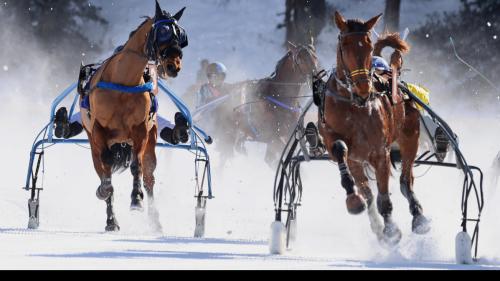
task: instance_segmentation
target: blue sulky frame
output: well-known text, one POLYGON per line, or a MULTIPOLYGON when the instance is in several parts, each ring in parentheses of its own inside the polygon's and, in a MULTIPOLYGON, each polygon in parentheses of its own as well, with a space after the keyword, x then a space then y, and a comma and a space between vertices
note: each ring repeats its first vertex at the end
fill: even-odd
MULTIPOLYGON (((200 128, 194 124, 190 111, 183 101, 168 87, 164 81, 158 79, 158 85, 159 91, 165 94, 175 105, 178 109, 187 119, 190 127, 190 143, 185 145, 174 145, 166 143, 158 143, 156 148, 161 148, 180 149, 190 151, 195 154, 195 176, 197 184, 195 189, 197 201, 197 229, 200 225, 204 230, 204 213, 207 199, 213 199, 211 178, 210 159, 205 144, 212 144, 212 138, 200 128), (198 171, 200 167, 204 170, 200 179, 198 171)), ((29 217, 28 229, 37 229, 39 226, 39 194, 43 187, 37 187, 37 179, 45 149, 52 145, 61 144, 89 144, 89 139, 60 139, 54 138, 53 132, 55 113, 59 105, 69 96, 75 92, 69 115, 72 116, 75 111, 79 100, 79 96, 76 92, 77 84, 74 83, 61 93, 54 101, 51 107, 49 123, 45 126, 37 136, 33 144, 30 154, 29 163, 24 190, 31 191, 31 196, 28 203, 29 217), (38 154, 38 159, 35 168, 35 159, 38 154)), ((202 236, 204 231, 197 230, 196 236, 202 236)))

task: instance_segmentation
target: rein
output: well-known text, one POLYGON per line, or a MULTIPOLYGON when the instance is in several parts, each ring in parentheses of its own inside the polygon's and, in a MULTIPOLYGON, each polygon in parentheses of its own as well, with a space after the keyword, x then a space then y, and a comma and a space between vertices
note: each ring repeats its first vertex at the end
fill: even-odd
POLYGON ((262 80, 261 82, 263 83, 270 84, 286 86, 301 86, 310 85, 310 82, 295 82, 297 83, 289 82, 279 82, 267 80, 262 80))
MULTIPOLYGON (((260 103, 268 101, 264 98, 260 98, 260 100, 248 102, 241 104, 233 108, 233 111, 237 111, 240 108, 248 105, 260 103)), ((281 97, 284 99, 293 99, 310 98, 314 96, 309 95, 303 95, 305 96, 287 97, 281 97)))
POLYGON ((282 108, 296 113, 300 113, 302 110, 300 106, 298 107, 296 107, 290 106, 271 97, 267 96, 263 98, 264 99, 282 108))

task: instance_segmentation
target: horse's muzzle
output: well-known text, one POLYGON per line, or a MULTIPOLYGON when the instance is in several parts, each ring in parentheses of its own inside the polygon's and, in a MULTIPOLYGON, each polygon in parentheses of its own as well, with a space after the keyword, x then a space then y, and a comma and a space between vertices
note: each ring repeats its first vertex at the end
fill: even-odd
POLYGON ((356 105, 361 106, 365 106, 371 95, 372 89, 372 83, 369 77, 364 77, 355 81, 354 82, 354 98, 356 105))
POLYGON ((171 63, 168 63, 166 67, 166 72, 168 76, 173 78, 177 77, 179 72, 180 72, 180 68, 178 68, 175 64, 171 63))

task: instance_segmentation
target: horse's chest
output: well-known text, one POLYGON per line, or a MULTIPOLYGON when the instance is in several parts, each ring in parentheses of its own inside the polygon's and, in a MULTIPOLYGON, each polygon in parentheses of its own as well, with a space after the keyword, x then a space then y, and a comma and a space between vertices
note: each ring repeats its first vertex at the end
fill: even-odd
POLYGON ((376 102, 366 107, 358 107, 339 105, 330 107, 331 109, 325 111, 325 117, 326 125, 339 134, 343 134, 356 137, 356 134, 368 135, 371 132, 383 127, 384 126, 383 121, 380 117, 380 104, 376 102))
POLYGON ((333 141, 340 139, 344 140, 348 144, 350 153, 350 158, 358 161, 369 159, 374 155, 378 155, 384 152, 390 142, 388 138, 388 127, 387 120, 383 118, 383 109, 380 102, 375 102, 369 107, 353 107, 333 104, 334 106, 328 107, 325 113, 325 122, 322 126, 325 133, 325 137, 333 141))
POLYGON ((93 96, 91 96, 91 106, 94 117, 104 126, 108 125, 114 127, 113 123, 126 124, 132 124, 136 125, 144 121, 148 114, 150 105, 149 98, 144 94, 134 94, 112 93, 102 91, 104 92, 95 92, 93 96))

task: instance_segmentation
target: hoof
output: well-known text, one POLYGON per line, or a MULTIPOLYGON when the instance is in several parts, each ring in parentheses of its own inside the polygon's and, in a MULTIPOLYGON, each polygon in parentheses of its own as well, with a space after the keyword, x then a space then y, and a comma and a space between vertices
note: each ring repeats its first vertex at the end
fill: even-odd
POLYGON ((105 232, 116 232, 120 231, 120 227, 116 224, 114 224, 106 226, 105 230, 107 231, 105 232))
POLYGON ((159 235, 163 234, 163 229, 162 225, 159 222, 155 221, 150 221, 150 227, 152 232, 159 235))
POLYGON ((106 232, 117 232, 121 229, 120 228, 116 219, 111 219, 113 220, 109 220, 108 219, 106 229, 105 227, 106 232))
POLYGON ((384 236, 384 242, 389 245, 393 246, 399 244, 400 241, 402 237, 402 233, 400 229, 398 228, 396 224, 392 223, 386 225, 383 232, 384 236))
POLYGON ((111 186, 101 186, 103 185, 99 186, 96 192, 96 195, 98 199, 104 201, 108 199, 112 195, 113 191, 113 187, 111 186))
POLYGON ((159 213, 156 208, 150 207, 148 210, 148 217, 149 221, 152 231, 159 234, 163 233, 163 229, 161 224, 160 222, 160 218, 159 213))
POLYGON ((352 215, 356 215, 360 214, 366 210, 367 206, 367 204, 363 197, 356 193, 349 195, 348 196, 346 202, 348 212, 352 215))
POLYGON ((139 199, 132 199, 131 206, 130 205, 130 210, 133 211, 143 212, 144 210, 143 201, 139 199))
POLYGON ((422 215, 418 215, 414 217, 412 223, 412 229, 413 233, 420 235, 422 235, 426 234, 431 230, 430 221, 429 219, 422 215))

